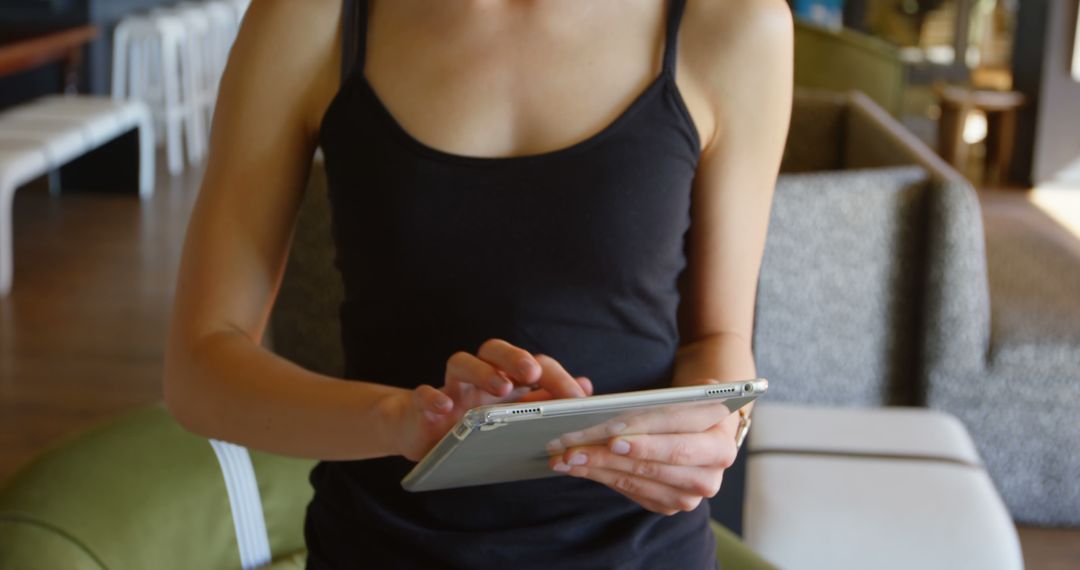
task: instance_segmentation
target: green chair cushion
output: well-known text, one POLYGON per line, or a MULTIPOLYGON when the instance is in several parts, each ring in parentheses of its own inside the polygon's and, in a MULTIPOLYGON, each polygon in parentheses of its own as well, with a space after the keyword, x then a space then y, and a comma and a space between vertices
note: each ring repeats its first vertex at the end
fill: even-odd
POLYGON ((717 544, 717 559, 722 570, 776 570, 775 566, 766 561, 759 555, 743 543, 737 535, 716 521, 710 521, 717 544))
MULTIPOLYGON (((160 569, 239 568, 239 557, 224 480, 209 441, 182 429, 161 405, 152 405, 58 442, 18 473, 0 491, 0 543, 0 568, 24 568, 23 561, 42 558, 41 566, 55 568, 160 569), (66 558, 52 560, 56 553, 66 558)), ((314 462, 254 452, 251 456, 263 501, 272 553, 288 553, 301 549, 303 512, 312 492, 305 479, 314 462)))
POLYGON ((0 568, 15 570, 52 570, 60 568, 67 570, 104 570, 104 566, 80 543, 61 529, 40 522, 33 519, 5 514, 0 520, 0 568))

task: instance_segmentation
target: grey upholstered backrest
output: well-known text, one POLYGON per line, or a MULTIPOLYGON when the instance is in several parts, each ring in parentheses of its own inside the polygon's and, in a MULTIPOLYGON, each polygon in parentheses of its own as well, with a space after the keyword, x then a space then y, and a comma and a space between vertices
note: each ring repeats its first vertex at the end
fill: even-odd
POLYGON ((769 400, 846 405, 907 404, 915 398, 925 277, 925 249, 929 179, 921 167, 907 166, 837 172, 790 174, 779 176, 758 289, 754 346, 759 374, 771 380, 769 400))
POLYGON ((273 348, 276 353, 310 370, 338 377, 343 373, 343 367, 338 310, 343 294, 340 276, 334 265, 334 249, 330 231, 330 212, 327 200, 326 174, 321 160, 316 160, 312 166, 308 187, 298 215, 287 267, 272 313, 270 327, 273 348))

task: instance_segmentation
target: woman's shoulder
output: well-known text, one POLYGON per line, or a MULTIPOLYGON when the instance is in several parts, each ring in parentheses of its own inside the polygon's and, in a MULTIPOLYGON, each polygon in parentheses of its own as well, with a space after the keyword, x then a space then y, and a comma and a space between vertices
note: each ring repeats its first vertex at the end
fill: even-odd
POLYGON ((259 90, 263 96, 278 99, 278 103, 302 114, 309 129, 317 129, 325 105, 338 87, 340 71, 340 23, 342 0, 254 0, 247 12, 229 58, 233 73, 241 76, 243 81, 259 90))
MULTIPOLYGON (((754 65, 756 56, 769 56, 762 52, 763 46, 774 43, 783 45, 792 35, 792 14, 786 0, 688 0, 680 27, 680 58, 684 59, 688 67, 699 73, 708 73, 719 68, 741 65, 754 65)), ((756 59, 758 65, 766 62, 756 59)))
POLYGON ((745 92, 781 83, 786 80, 776 74, 789 72, 793 48, 793 24, 791 11, 786 0, 688 0, 679 28, 678 49, 679 81, 692 106, 710 111, 698 113, 707 117, 706 132, 718 131, 728 105, 741 105, 740 101, 752 100, 754 94, 745 92))

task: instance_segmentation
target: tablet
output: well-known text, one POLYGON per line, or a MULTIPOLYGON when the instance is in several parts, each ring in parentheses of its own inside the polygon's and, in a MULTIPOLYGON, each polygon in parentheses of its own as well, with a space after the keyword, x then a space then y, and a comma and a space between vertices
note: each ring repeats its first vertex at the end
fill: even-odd
POLYGON ((536 402, 482 406, 469 410, 462 418, 400 482, 407 491, 425 491, 547 477, 561 475, 549 469, 548 458, 572 446, 602 443, 615 435, 703 431, 767 391, 768 380, 759 378, 745 381, 658 389, 536 402))

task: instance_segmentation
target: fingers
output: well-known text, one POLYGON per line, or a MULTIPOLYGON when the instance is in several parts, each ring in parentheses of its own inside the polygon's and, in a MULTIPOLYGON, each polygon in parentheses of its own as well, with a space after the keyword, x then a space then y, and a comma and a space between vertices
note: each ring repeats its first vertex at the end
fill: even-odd
MULTIPOLYGON (((547 389, 539 389, 530 392, 521 397, 517 402, 529 402, 556 399, 547 389)), ((591 396, 594 392, 594 387, 590 380, 583 376, 581 376, 574 379, 584 391, 586 396, 591 396)))
POLYGON ((697 508, 703 499, 703 495, 684 491, 661 482, 632 474, 624 471, 588 466, 571 466, 567 474, 577 477, 586 478, 603 484, 625 495, 650 510, 664 514, 672 514, 679 511, 691 511, 697 508))
POLYGON ((568 373, 558 361, 544 354, 538 354, 535 358, 543 370, 539 380, 540 389, 545 390, 551 395, 552 399, 583 397, 587 395, 585 388, 568 373))
POLYGON ((702 433, 675 434, 637 435, 613 438, 606 447, 612 454, 625 456, 632 459, 654 461, 673 465, 730 467, 734 460, 737 452, 734 437, 729 435, 720 423, 702 433))
MULTIPOLYGON (((704 498, 716 496, 721 486, 724 470, 730 463, 699 466, 674 464, 643 458, 632 457, 627 453, 617 453, 608 447, 598 446, 584 446, 568 450, 563 454, 549 458, 549 465, 554 471, 592 480, 612 488, 651 511, 667 515, 696 509, 704 498)), ((652 447, 638 446, 642 450, 662 450, 661 444, 652 447)), ((612 444, 625 438, 615 438, 612 444)))
POLYGON ((443 390, 456 399, 467 394, 469 390, 476 389, 501 399, 511 396, 515 387, 532 385, 537 388, 536 393, 526 395, 521 401, 533 401, 587 396, 592 394, 593 388, 591 381, 583 377, 574 378, 555 359, 543 354, 534 355, 501 339, 492 338, 484 342, 475 355, 462 351, 454 352, 447 361, 443 390))
POLYGON ((580 376, 575 378, 575 379, 584 391, 586 396, 591 396, 594 392, 594 387, 590 379, 584 376, 580 376))
POLYGON ((597 425, 573 432, 569 432, 552 441, 548 447, 549 453, 560 453, 571 447, 604 440, 617 435, 674 433, 691 433, 705 431, 731 414, 722 402, 696 402, 661 406, 643 411, 626 412, 597 425))
POLYGON ((520 384, 532 384, 539 380, 542 371, 541 366, 531 353, 504 340, 493 338, 484 342, 477 351, 476 358, 486 362, 502 371, 514 382, 520 384))
POLYGON ((415 406, 425 414, 425 416, 429 421, 435 419, 431 416, 439 414, 445 414, 453 410, 454 404, 453 400, 448 396, 437 389, 429 385, 421 385, 414 390, 412 395, 415 406))
POLYGON ((497 397, 506 396, 513 388, 513 382, 491 364, 464 351, 457 351, 447 360, 444 385, 452 395, 463 394, 464 386, 468 385, 497 397))
POLYGON ((552 458, 549 462, 553 470, 566 472, 576 466, 583 466, 590 470, 595 469, 605 469, 659 482, 683 492, 703 497, 711 497, 716 495, 720 488, 722 481, 723 468, 719 466, 698 467, 692 466, 672 465, 654 461, 632 458, 613 454, 602 447, 591 446, 577 449, 563 456, 552 458))
POLYGON ((666 433, 694 433, 706 431, 732 413, 722 401, 705 401, 664 405, 641 412, 632 413, 619 420, 625 424, 620 433, 628 434, 647 433, 651 434, 666 433))

